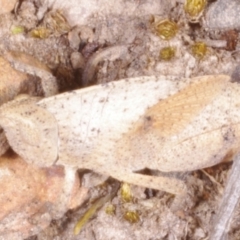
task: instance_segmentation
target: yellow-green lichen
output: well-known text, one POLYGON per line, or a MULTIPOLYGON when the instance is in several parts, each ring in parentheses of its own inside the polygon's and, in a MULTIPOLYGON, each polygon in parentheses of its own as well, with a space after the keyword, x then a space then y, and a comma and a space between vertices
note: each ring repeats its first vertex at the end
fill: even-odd
POLYGON ((203 42, 197 42, 193 45, 192 46, 192 54, 196 57, 200 59, 204 57, 206 55, 207 51, 207 47, 205 43, 203 42))
POLYGON ((126 211, 124 214, 124 219, 131 223, 137 223, 140 219, 139 215, 137 211, 126 211))
POLYGON ((165 40, 168 40, 174 37, 176 34, 178 30, 178 27, 176 23, 175 22, 168 19, 166 19, 154 23, 155 27, 155 31, 158 36, 165 40))
POLYGON ((105 209, 106 214, 110 215, 114 215, 116 210, 116 209, 115 205, 111 204, 109 204, 105 209))
POLYGON ((201 15, 205 8, 206 4, 206 0, 185 0, 184 9, 187 14, 191 17, 197 18, 197 17, 201 15))
POLYGON ((11 33, 15 35, 18 34, 24 33, 25 32, 25 28, 22 26, 12 26, 11 29, 11 33))
POLYGON ((168 61, 172 59, 175 55, 176 50, 175 49, 174 47, 164 47, 166 48, 162 48, 160 51, 160 55, 159 53, 160 60, 163 60, 168 61))
POLYGON ((123 201, 124 202, 131 202, 133 198, 130 186, 128 183, 122 183, 120 191, 121 197, 121 198, 123 201))

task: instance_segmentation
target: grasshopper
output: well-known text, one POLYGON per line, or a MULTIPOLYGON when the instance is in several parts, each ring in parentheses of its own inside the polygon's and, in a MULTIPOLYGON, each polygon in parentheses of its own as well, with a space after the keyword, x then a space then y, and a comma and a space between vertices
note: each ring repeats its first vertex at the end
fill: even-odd
POLYGON ((132 78, 95 86, 73 91, 42 99, 30 97, 21 97, 2 105, 0 109, 0 125, 4 130, 9 143, 13 150, 28 162, 43 166, 50 166, 54 164, 63 165, 74 173, 78 168, 86 168, 115 178, 119 180, 149 188, 157 189, 176 194, 186 193, 186 186, 181 180, 164 176, 150 176, 136 173, 145 168, 153 169, 165 172, 174 172, 191 171, 212 166, 224 160, 231 160, 239 150, 240 130, 240 98, 240 88, 238 84, 230 81, 230 77, 225 75, 211 75, 179 80, 175 77, 157 76, 132 78))

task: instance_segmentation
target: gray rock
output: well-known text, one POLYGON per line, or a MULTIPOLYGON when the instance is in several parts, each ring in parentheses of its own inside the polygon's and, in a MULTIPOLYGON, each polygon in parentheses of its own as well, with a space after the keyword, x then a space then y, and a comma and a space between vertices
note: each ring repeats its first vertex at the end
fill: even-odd
POLYGON ((208 10, 207 9, 205 20, 205 24, 204 22, 205 27, 216 30, 217 30, 240 29, 240 0, 219 0, 215 3, 212 3, 208 10))

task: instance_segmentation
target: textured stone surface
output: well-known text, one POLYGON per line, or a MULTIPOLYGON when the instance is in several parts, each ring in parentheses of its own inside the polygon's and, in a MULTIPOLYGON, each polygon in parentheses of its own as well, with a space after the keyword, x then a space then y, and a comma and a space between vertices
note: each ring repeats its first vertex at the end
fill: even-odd
POLYGON ((22 87, 27 78, 28 77, 27 74, 19 72, 12 68, 8 61, 7 62, 4 58, 0 57, 0 71, 1 75, 0 88, 0 105, 5 102, 13 99, 15 95, 16 95, 21 92, 21 85, 22 87))
POLYGON ((17 0, 0 0, 0 6, 1 6, 0 10, 0 14, 11 12, 14 8, 14 7, 17 2, 17 0))
POLYGON ((207 27, 211 29, 218 29, 222 30, 229 29, 240 29, 240 14, 239 16, 240 8, 240 1, 238 0, 218 0, 217 2, 212 4, 209 8, 206 14, 206 23, 205 21, 206 27, 207 27))
POLYGON ((61 167, 54 167, 42 169, 34 167, 25 163, 21 158, 11 153, 0 158, 0 183, 1 187, 0 198, 0 203, 1 207, 0 212, 0 239, 22 239, 37 233, 48 226, 51 220, 60 217, 69 209, 78 206, 85 198, 87 193, 85 189, 79 187, 79 179, 76 177, 74 185, 71 191, 71 195, 65 204, 61 203, 63 193, 62 189, 65 179, 64 169, 61 167))

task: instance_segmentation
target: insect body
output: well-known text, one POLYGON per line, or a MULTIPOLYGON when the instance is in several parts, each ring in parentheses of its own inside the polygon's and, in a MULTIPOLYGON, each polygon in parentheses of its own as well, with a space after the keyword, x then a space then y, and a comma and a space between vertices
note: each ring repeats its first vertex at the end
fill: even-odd
POLYGON ((239 126, 240 114, 238 110, 239 104, 240 88, 238 84, 230 82, 230 77, 223 75, 200 77, 178 81, 170 77, 145 77, 123 80, 70 92, 40 100, 30 99, 17 99, 4 105, 0 109, 0 124, 4 129, 11 147, 23 158, 29 162, 44 166, 59 164, 72 169, 85 168, 104 174, 109 175, 123 181, 151 188, 159 189, 176 194, 186 191, 184 183, 177 179, 143 175, 135 172, 145 168, 156 169, 164 172, 183 171, 190 171, 215 165, 225 159, 231 159, 239 149, 240 130, 239 126))

